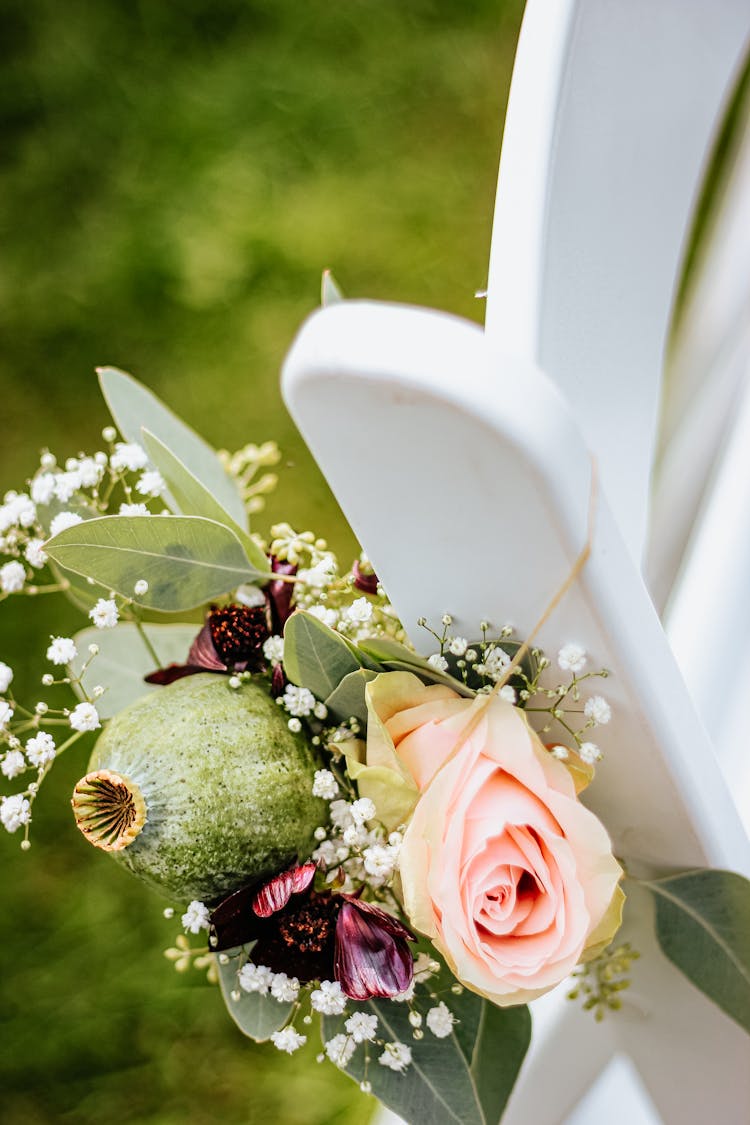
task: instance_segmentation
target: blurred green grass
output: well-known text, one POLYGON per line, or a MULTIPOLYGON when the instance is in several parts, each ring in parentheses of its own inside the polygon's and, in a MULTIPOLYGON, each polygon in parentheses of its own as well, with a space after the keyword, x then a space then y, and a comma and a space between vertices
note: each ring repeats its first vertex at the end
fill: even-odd
MULTIPOLYGON (((63 457, 96 447, 106 416, 92 375, 95 364, 114 363, 134 372, 215 444, 231 447, 275 437, 286 454, 282 483, 268 514, 323 533, 346 560, 354 541, 280 402, 277 371, 297 327, 317 302, 320 270, 329 265, 348 294, 426 304, 481 320, 483 309, 472 295, 485 281, 501 124, 522 7, 520 0, 395 0, 294 3, 290 0, 185 0, 177 6, 141 0, 80 1, 0 0, 0 385, 3 391, 2 489, 21 486, 45 445, 63 457)), ((330 1066, 316 1067, 310 1043, 306 1062, 246 1044, 200 976, 178 976, 161 956, 177 929, 161 917, 161 902, 85 843, 72 826, 67 799, 88 758, 84 747, 57 765, 37 804, 31 853, 20 854, 17 838, 1 838, 2 878, 0 1009, 0 1118, 9 1125, 55 1122, 226 1125, 273 1121, 288 1125, 358 1124, 369 1119, 373 1105, 330 1066)), ((18 598, 0 610, 0 658, 14 664, 19 695, 33 700, 48 635, 76 628, 79 618, 66 604, 18 598)))

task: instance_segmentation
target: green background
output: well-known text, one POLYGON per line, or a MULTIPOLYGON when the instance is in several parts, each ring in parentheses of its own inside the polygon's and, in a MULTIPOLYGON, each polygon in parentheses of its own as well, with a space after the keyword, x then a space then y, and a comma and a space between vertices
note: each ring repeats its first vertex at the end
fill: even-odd
MULTIPOLYGON (((0 385, 2 389, 2 490, 21 486, 47 445, 61 458, 97 448, 106 416, 93 376, 93 366, 111 362, 135 373, 215 444, 231 448, 275 437, 286 454, 282 483, 269 515, 324 534, 347 560, 354 544, 281 403, 277 384, 281 360, 303 318, 317 303, 321 268, 330 266, 347 294, 431 305, 481 320, 484 309, 472 294, 484 286, 501 126, 522 7, 520 0, 307 0, 181 0, 180 4, 130 0, 0 0, 0 385)), ((198 973, 178 976, 161 954, 179 928, 161 918, 161 902, 83 841, 73 826, 67 799, 89 750, 79 747, 57 765, 36 806, 32 851, 21 855, 17 836, 0 838, 3 889, 0 916, 0 1118, 9 1125, 49 1122, 225 1125, 258 1122, 307 1125, 366 1122, 374 1105, 329 1065, 315 1066, 313 1049, 293 1059, 244 1041, 198 973)), ((48 636, 77 628, 80 618, 61 601, 12 597, 0 607, 0 657, 15 667, 18 696, 34 702, 48 636)))

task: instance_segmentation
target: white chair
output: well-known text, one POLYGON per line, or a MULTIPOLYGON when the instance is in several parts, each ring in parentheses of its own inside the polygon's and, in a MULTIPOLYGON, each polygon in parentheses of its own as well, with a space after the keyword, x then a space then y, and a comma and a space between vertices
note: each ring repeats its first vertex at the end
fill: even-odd
MULTIPOLYGON (((453 613, 458 632, 471 635, 484 616, 528 634, 586 542, 592 484, 591 451, 599 467, 592 553, 586 568, 543 629, 538 642, 551 654, 570 639, 584 644, 594 664, 612 669, 605 689, 616 716, 601 741, 606 754, 588 798, 634 873, 715 865, 750 874, 750 847, 740 817, 639 571, 644 555, 665 343, 686 234, 710 143, 750 31, 750 5, 739 0, 529 0, 519 43, 504 138, 494 226, 485 330, 436 312, 352 300, 323 309, 305 324, 287 359, 283 387, 290 409, 418 648, 432 648, 415 619, 453 613)), ((534 1004, 535 1039, 504 1119, 511 1125, 600 1122, 604 1103, 607 1122, 741 1125, 750 1113, 750 1072, 745 1035, 666 962, 654 943, 648 897, 634 888, 627 935, 642 953, 624 1009, 600 1026, 557 992, 534 1004)), ((700 489, 662 513, 653 535, 662 600, 669 600, 686 677, 699 690, 706 665, 719 662, 738 615, 750 612, 747 585, 731 567, 723 595, 703 591, 707 605, 722 608, 696 643, 677 578, 697 597, 724 557, 710 559, 713 544, 750 555, 748 446, 750 399, 707 509, 700 489), (727 483, 744 470, 745 517, 726 527, 727 483), (693 541, 680 571, 686 530, 704 503, 703 539, 693 541)), ((729 661, 724 681, 741 670, 729 661)), ((700 611, 694 627, 707 627, 700 611)))

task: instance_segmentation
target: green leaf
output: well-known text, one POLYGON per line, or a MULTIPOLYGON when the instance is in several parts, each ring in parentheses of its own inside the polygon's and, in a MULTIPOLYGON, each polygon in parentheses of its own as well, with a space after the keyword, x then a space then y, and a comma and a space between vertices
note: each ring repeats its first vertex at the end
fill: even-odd
POLYGON ((268 568, 268 561, 259 546, 219 503, 214 496, 171 450, 154 434, 143 427, 142 432, 143 442, 150 459, 163 476, 182 514, 206 517, 231 528, 240 540, 251 563, 261 571, 268 568))
POLYGON ((699 869, 676 875, 642 883, 654 894, 656 910, 656 934, 663 952, 690 981, 750 1034, 750 881, 735 873, 722 870, 699 869))
POLYGON ((360 665, 344 639, 314 616, 298 609, 287 621, 284 631, 284 668, 287 676, 294 684, 308 688, 318 699, 325 700, 334 692, 346 675, 359 669, 360 665))
POLYGON ((229 1013, 244 1035, 259 1043, 269 1039, 273 1033, 285 1025, 294 1006, 292 1003, 280 1003, 271 996, 258 993, 247 993, 240 989, 238 981, 238 971, 246 961, 252 945, 229 950, 217 956, 217 963, 221 992, 229 1013), (226 955, 227 961, 221 960, 226 955))
MULTIPOLYGON (((95 703, 101 719, 109 718, 143 695, 162 688, 144 683, 143 676, 155 670, 155 663, 135 624, 124 621, 112 629, 86 628, 74 636, 78 654, 72 665, 74 675, 79 676, 84 662, 91 660, 90 666, 82 675, 82 684, 89 696, 95 684, 104 686, 107 690, 95 703), (91 659, 87 647, 93 643, 99 646, 99 654, 91 659)), ((143 627, 159 659, 159 665, 163 667, 171 663, 184 663, 199 628, 196 624, 147 624, 143 627)), ((73 685, 80 698, 85 694, 73 685)))
POLYGON ((324 307, 343 301, 344 297, 330 270, 327 269, 323 271, 321 283, 321 305, 324 307))
POLYGON ((250 563, 238 538, 230 529, 214 521, 199 517, 155 516, 110 516, 89 520, 61 532, 45 545, 45 550, 60 566, 93 579, 109 589, 135 600, 146 608, 168 612, 185 611, 225 594, 242 584, 264 576, 250 563), (148 582, 148 592, 135 598, 134 587, 141 578, 148 582))
MULTIPOLYGON (((413 1060, 404 1073, 395 1072, 377 1063, 382 1048, 369 1045, 358 1046, 344 1071, 358 1083, 367 1077, 378 1100, 413 1125, 498 1125, 530 1041, 531 1019, 526 1006, 501 1009, 466 989, 459 997, 450 992, 453 977, 444 968, 438 978, 415 988, 415 1005, 423 1015, 437 1003, 429 994, 438 991, 456 1019, 452 1035, 439 1039, 425 1026, 422 1040, 414 1040, 408 1005, 386 1000, 374 1000, 349 1007, 376 1014, 379 1022, 378 1035, 388 1042, 399 1042, 410 1047, 413 1060)), ((323 1035, 326 1042, 338 1033, 345 1033, 344 1022, 347 1016, 323 1019, 323 1035)))
POLYGON ((360 668, 345 675, 335 690, 324 700, 330 716, 337 721, 345 721, 352 717, 357 718, 361 723, 366 725, 368 716, 365 698, 365 688, 367 683, 378 674, 370 669, 360 668))
POLYGON ((377 661, 385 671, 409 671, 428 683, 444 684, 462 696, 473 697, 475 692, 454 677, 433 667, 428 661, 412 650, 390 638, 379 637, 360 640, 356 646, 365 656, 377 661))
POLYGON ((241 528, 247 529, 247 516, 242 498, 234 481, 229 477, 215 451, 194 431, 184 423, 149 390, 130 375, 115 368, 106 367, 98 369, 101 390, 116 424, 124 438, 130 442, 142 443, 142 429, 146 428, 180 459, 241 528))

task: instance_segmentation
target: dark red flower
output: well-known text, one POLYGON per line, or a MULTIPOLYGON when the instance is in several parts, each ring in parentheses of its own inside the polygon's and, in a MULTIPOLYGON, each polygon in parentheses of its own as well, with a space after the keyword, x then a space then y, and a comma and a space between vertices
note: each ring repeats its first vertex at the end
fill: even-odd
MULTIPOLYGON (((266 588, 266 595, 268 600, 272 626, 275 634, 281 634, 285 624, 292 612, 291 602, 294 588, 293 583, 277 579, 271 581, 266 588)), ((271 568, 274 573, 290 576, 296 574, 297 565, 271 557, 271 568)))
POLYGON ((262 646, 270 635, 266 605, 248 607, 237 603, 222 607, 213 607, 200 631, 191 645, 185 665, 173 664, 152 673, 145 677, 146 682, 165 685, 185 676, 207 671, 222 673, 260 670, 264 665, 262 646))
POLYGON ((376 595, 379 582, 377 575, 372 571, 364 571, 358 560, 352 564, 352 572, 354 576, 354 586, 359 590, 370 595, 376 595))
POLYGON ((405 991, 410 985, 413 975, 413 959, 407 943, 416 939, 413 934, 394 917, 378 907, 348 895, 340 895, 343 901, 337 918, 335 939, 334 977, 340 984, 345 994, 355 1000, 364 1000, 374 997, 391 997, 405 991))
POLYGON ((211 916, 211 945, 217 952, 254 941, 253 960, 275 971, 295 976, 302 982, 325 979, 338 979, 345 994, 356 1000, 397 995, 409 988, 413 975, 413 959, 407 943, 415 940, 414 935, 393 916, 373 904, 361 901, 357 896, 313 891, 315 865, 310 863, 289 869, 260 886, 244 888, 229 896, 216 907, 211 916))

